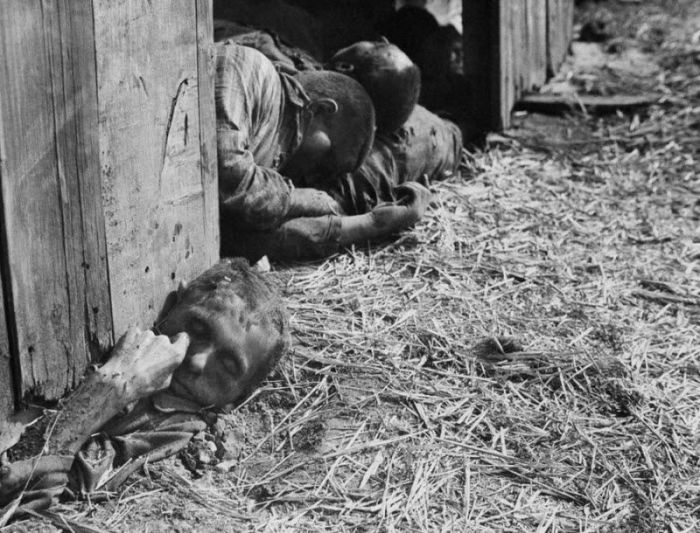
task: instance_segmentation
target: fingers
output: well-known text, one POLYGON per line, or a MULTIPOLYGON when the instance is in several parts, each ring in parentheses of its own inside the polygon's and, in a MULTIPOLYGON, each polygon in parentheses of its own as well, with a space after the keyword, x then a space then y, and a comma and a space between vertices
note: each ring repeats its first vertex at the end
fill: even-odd
POLYGON ((188 334, 184 332, 179 333, 171 339, 164 335, 155 336, 152 332, 150 338, 144 338, 144 342, 140 347, 142 350, 137 351, 134 358, 136 363, 143 361, 143 364, 149 364, 169 370, 173 370, 184 360, 190 342, 190 338, 188 334))
POLYGON ((123 349, 128 346, 131 346, 136 343, 136 340, 140 334, 141 330, 134 326, 130 326, 127 330, 118 340, 114 348, 115 353, 123 349))
POLYGON ((167 388, 170 384, 172 375, 185 358, 191 340, 187 333, 182 332, 173 337, 172 342, 167 336, 161 335, 156 336, 152 334, 147 340, 147 344, 141 345, 134 355, 128 369, 124 369, 126 380, 128 384, 128 394, 136 400, 167 388))
POLYGON ((417 202, 422 203, 427 203, 431 195, 430 190, 424 186, 416 182, 408 182, 394 188, 396 192, 403 196, 401 199, 404 203, 413 204, 417 202))
POLYGON ((189 335, 185 332, 179 332, 173 339, 172 344, 177 353, 182 355, 183 360, 185 356, 190 343, 190 339, 189 335))

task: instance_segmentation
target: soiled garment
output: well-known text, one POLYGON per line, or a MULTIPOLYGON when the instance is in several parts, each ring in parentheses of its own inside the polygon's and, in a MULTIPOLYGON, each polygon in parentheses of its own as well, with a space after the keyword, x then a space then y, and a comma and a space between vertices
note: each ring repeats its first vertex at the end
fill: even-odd
POLYGON ((339 216, 292 218, 288 215, 294 185, 278 171, 302 141, 302 113, 308 98, 299 84, 291 76, 277 71, 271 61, 255 49, 228 40, 217 45, 216 94, 217 136, 222 256, 242 256, 254 262, 266 254, 273 258, 295 258, 327 255, 337 250, 341 224, 339 216))
POLYGON ((367 159, 355 173, 346 175, 339 184, 337 190, 331 192, 348 214, 366 213, 382 202, 391 202, 397 200, 394 190, 399 184, 415 181, 425 183, 445 179, 458 171, 462 149, 462 138, 459 128, 451 122, 443 119, 418 105, 404 125, 392 134, 378 136, 367 159))
POLYGON ((5 505, 14 499, 21 492, 23 508, 41 509, 49 507, 61 494, 86 495, 114 491, 135 471, 148 462, 153 462, 172 455, 187 447, 193 436, 216 422, 216 415, 194 403, 165 391, 139 401, 132 410, 116 417, 104 426, 99 434, 93 435, 74 456, 60 455, 41 455, 26 461, 33 461, 31 477, 27 482, 26 469, 3 472, 0 488, 0 505, 5 505))
POLYGON ((174 396, 166 391, 145 399, 138 403, 133 410, 107 424, 99 435, 93 436, 81 449, 76 456, 71 472, 71 488, 83 494, 88 494, 98 491, 113 491, 121 485, 129 475, 146 463, 156 461, 175 454, 186 447, 193 436, 215 422, 216 415, 193 402, 174 396))
POLYGON ((276 33, 265 30, 261 30, 242 24, 225 20, 214 19, 214 38, 215 42, 230 40, 242 46, 246 46, 257 50, 267 57, 280 71, 291 74, 301 70, 320 70, 323 65, 303 49, 286 44, 276 33))
POLYGON ((227 41, 216 45, 216 72, 215 99, 217 123, 217 150, 219 174, 219 192, 222 217, 234 223, 232 230, 264 230, 278 227, 287 218, 293 187, 292 183, 279 173, 279 168, 302 141, 301 114, 308 99, 301 88, 291 77, 278 73, 272 63, 256 50, 227 41))

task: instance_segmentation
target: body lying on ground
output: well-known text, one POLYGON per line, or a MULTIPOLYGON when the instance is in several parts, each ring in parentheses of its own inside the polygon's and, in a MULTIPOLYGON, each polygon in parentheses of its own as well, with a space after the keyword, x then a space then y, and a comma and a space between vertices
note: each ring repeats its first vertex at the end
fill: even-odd
POLYGON ((446 179, 457 174, 462 154, 462 139, 459 128, 454 124, 435 115, 420 105, 416 105, 405 124, 392 133, 378 134, 368 157, 356 172, 342 176, 337 185, 337 189, 329 191, 339 202, 346 213, 351 214, 370 212, 383 203, 400 201, 401 186, 414 181, 427 186, 433 182, 446 179))
POLYGON ((36 509, 49 507, 62 493, 88 494, 113 491, 146 462, 152 462, 174 454, 186 447, 193 436, 215 422, 217 411, 245 396, 266 376, 289 346, 286 312, 277 291, 266 278, 239 259, 214 266, 180 291, 177 300, 158 327, 159 335, 132 329, 122 338, 103 367, 92 372, 69 398, 50 428, 45 452, 38 457, 3 465, 0 469, 0 507, 21 496, 22 505, 36 509))
POLYGON ((222 256, 243 256, 254 262, 264 255, 289 259, 327 256, 353 244, 384 238, 415 223, 423 213, 429 200, 429 191, 420 185, 403 187, 399 192, 404 201, 392 206, 382 206, 381 212, 346 216, 339 202, 325 191, 343 175, 358 169, 371 149, 374 133, 374 109, 368 94, 357 81, 340 73, 328 71, 303 71, 291 76, 277 70, 271 61, 258 51, 231 41, 217 43, 216 96, 217 130, 222 256))
MULTIPOLYGON (((241 224, 240 210, 229 210, 222 203, 222 254, 227 255, 243 255, 254 261, 266 254, 273 259, 297 259, 328 256, 352 244, 384 240, 419 220, 427 206, 430 194, 424 186, 429 181, 446 177, 457 171, 461 153, 461 135, 454 125, 416 106, 420 84, 420 74, 404 53, 388 43, 363 42, 338 52, 330 67, 354 78, 367 89, 382 122, 368 157, 352 172, 344 172, 341 166, 330 167, 316 177, 300 175, 279 161, 274 168, 283 180, 268 180, 268 187, 285 189, 288 185, 314 187, 317 193, 304 192, 309 200, 306 213, 292 208, 276 227, 263 227, 259 224, 241 224), (331 204, 333 209, 324 211, 331 204)), ((288 94, 286 102, 294 101, 293 95, 304 98, 303 90, 294 93, 295 81, 304 83, 305 73, 289 68, 318 69, 317 65, 303 58, 303 53, 283 44, 273 34, 222 21, 219 36, 234 36, 226 42, 258 50, 279 69, 285 91, 292 89, 292 95, 288 94)), ((236 61, 261 60, 256 56, 236 49, 236 61)), ((266 165, 265 151, 253 157, 255 163, 266 165)), ((266 122, 265 129, 273 134, 276 120, 266 122)), ((284 144, 284 130, 290 123, 282 121, 280 144, 284 144)), ((346 125, 342 135, 353 135, 352 125, 346 125)), ((265 83, 274 82, 275 74, 269 73, 265 83)), ((271 116, 276 117, 276 107, 271 103, 271 116)), ((219 150, 220 178, 223 153, 219 150)), ((254 221, 257 216, 252 212, 249 220, 254 221)), ((248 117, 244 115, 238 121, 245 122, 248 117)))

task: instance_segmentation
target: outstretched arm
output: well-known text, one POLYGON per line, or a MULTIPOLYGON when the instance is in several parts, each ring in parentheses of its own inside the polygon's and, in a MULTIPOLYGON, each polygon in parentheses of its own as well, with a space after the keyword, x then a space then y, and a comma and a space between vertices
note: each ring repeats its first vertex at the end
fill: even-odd
POLYGON ((0 469, 0 505, 9 501, 25 489, 40 490, 38 496, 43 500, 61 492, 66 483, 75 455, 84 443, 109 420, 118 414, 129 404, 168 387, 172 374, 184 358, 189 344, 189 339, 186 334, 180 334, 172 344, 167 336, 156 336, 150 331, 143 332, 133 327, 117 343, 107 363, 91 372, 66 402, 62 410, 58 413, 53 430, 50 434, 43 454, 37 457, 4 465, 0 469))
POLYGON ((354 244, 383 240, 416 223, 424 213, 430 198, 430 191, 416 182, 399 186, 396 191, 401 199, 391 204, 380 205, 367 213, 351 216, 302 217, 289 220, 283 224, 275 231, 264 234, 252 234, 251 246, 258 246, 257 255, 261 256, 267 254, 273 259, 283 259, 292 260, 328 256, 354 244))

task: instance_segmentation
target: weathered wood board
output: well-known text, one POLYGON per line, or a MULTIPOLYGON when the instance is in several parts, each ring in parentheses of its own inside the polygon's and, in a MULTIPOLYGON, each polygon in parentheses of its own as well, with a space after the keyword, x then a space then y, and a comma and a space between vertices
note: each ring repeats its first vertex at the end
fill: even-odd
POLYGON ((463 11, 465 74, 471 85, 472 98, 481 104, 476 110, 474 119, 482 131, 503 129, 508 127, 513 106, 523 92, 533 90, 544 84, 565 58, 572 35, 573 12, 574 0, 501 0, 486 2, 475 0, 463 0, 463 11))
POLYGON ((15 397, 31 394, 54 400, 77 384, 89 362, 99 360, 113 341, 131 322, 149 328, 169 292, 181 281, 193 278, 219 258, 211 0, 163 0, 7 0, 0 18, 0 74, 3 80, 0 102, 0 245, 4 293, 0 303, 0 418, 12 409, 15 397))
POLYGON ((571 0, 547 0, 547 13, 548 17, 547 34, 547 67, 550 75, 555 74, 564 60, 568 52, 569 46, 573 38, 573 24, 574 2, 571 0))
POLYGON ((525 88, 529 90, 540 87, 547 81, 547 31, 548 27, 547 6, 547 0, 527 0, 526 11, 527 13, 525 21, 527 60, 522 63, 527 65, 525 81, 525 88))
POLYGON ((21 394, 31 392, 51 399, 59 397, 79 380, 92 358, 97 358, 112 339, 105 239, 97 158, 97 107, 92 26, 92 4, 90 0, 15 0, 4 3, 0 26, 0 74, 3 80, 0 102, 3 165, 0 170, 6 247, 6 301, 13 305, 4 311, 10 316, 11 336, 15 338, 21 383, 15 383, 21 394))
POLYGON ((134 322, 143 327, 152 325, 167 295, 182 280, 189 280, 218 260, 218 197, 216 181, 213 105, 213 82, 198 85, 198 74, 212 71, 211 51, 203 46, 211 40, 211 3, 207 1, 94 0, 97 78, 99 109, 99 141, 114 326, 117 334, 134 322))
MULTIPOLYGON (((14 409, 13 364, 11 360, 11 354, 8 334, 6 324, 6 316, 4 306, 2 284, 2 268, 0 265, 0 423, 10 415, 14 409)), ((2 140, 0 137, 0 156, 3 152, 1 146, 2 140)))

